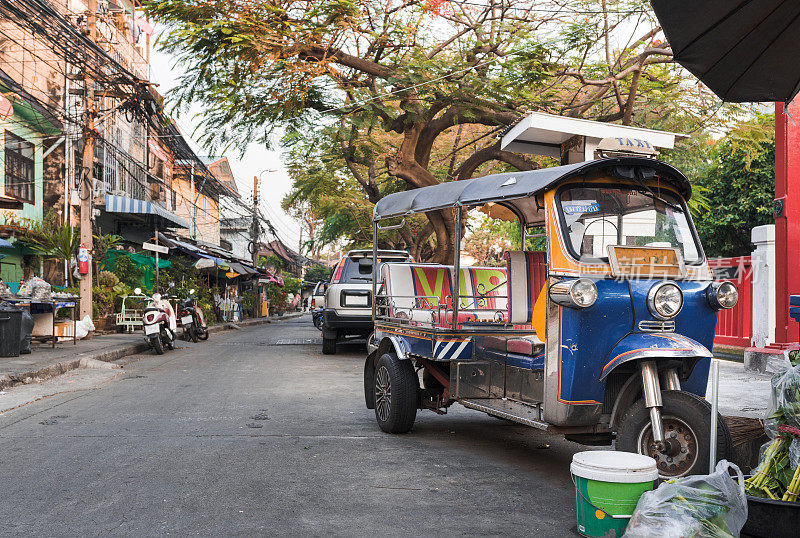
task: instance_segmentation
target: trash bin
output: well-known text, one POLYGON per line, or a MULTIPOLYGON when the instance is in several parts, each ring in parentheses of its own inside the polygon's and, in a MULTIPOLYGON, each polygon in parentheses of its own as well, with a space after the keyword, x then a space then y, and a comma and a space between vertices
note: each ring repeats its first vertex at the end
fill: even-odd
POLYGON ((4 308, 0 310, 0 357, 16 357, 20 355, 21 333, 22 309, 4 308))

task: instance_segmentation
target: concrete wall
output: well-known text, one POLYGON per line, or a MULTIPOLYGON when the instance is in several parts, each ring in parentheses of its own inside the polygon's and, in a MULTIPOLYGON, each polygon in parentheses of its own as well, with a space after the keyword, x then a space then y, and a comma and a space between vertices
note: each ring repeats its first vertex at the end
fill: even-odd
MULTIPOLYGON (((219 203, 211 196, 202 191, 197 199, 196 224, 196 239, 217 245, 220 243, 220 214, 219 203)), ((190 222, 189 229, 181 229, 176 231, 178 235, 189 238, 193 237, 192 223, 196 219, 192 203, 199 193, 192 191, 192 187, 189 181, 189 175, 176 170, 173 179, 173 187, 177 193, 178 203, 174 213, 190 222)), ((203 179, 200 179, 195 188, 199 189, 203 179)))

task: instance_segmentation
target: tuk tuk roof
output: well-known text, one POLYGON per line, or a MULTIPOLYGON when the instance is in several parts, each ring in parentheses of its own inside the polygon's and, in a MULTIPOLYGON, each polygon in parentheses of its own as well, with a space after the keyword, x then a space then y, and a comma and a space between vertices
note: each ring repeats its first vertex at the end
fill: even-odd
POLYGON ((687 199, 691 196, 691 187, 687 178, 677 169, 666 163, 649 158, 620 156, 536 170, 491 175, 467 180, 446 182, 436 185, 390 194, 379 200, 374 209, 374 221, 457 206, 477 206, 492 202, 498 203, 512 208, 528 222, 536 220, 533 214, 538 212, 533 203, 523 201, 531 196, 554 186, 560 182, 578 176, 606 171, 612 177, 621 179, 632 178, 636 169, 640 169, 641 177, 649 178, 654 177, 667 181, 687 199))

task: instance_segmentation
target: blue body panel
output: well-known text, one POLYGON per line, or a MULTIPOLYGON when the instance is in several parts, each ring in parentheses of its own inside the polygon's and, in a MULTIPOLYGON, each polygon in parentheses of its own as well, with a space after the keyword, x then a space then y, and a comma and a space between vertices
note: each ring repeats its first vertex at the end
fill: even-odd
POLYGON ((664 350, 661 356, 684 358, 697 363, 688 379, 682 381, 682 389, 704 397, 708 375, 710 350, 713 345, 717 314, 709 305, 706 296, 707 282, 674 281, 684 292, 684 306, 675 319, 675 333, 645 333, 638 330, 639 321, 654 319, 647 306, 647 293, 659 280, 632 280, 624 281, 602 280, 597 282, 598 298, 594 306, 581 310, 561 308, 561 342, 559 378, 559 401, 566 403, 602 403, 605 389, 604 377, 625 360, 620 360, 608 365, 620 353, 653 346, 664 350), (693 349, 695 351, 669 351, 683 348, 693 349), (678 342, 669 342, 668 336, 674 336, 678 342))
POLYGON ((619 365, 632 360, 668 358, 687 359, 694 359, 711 356, 711 352, 696 341, 684 336, 673 333, 650 333, 639 332, 627 335, 613 348, 610 354, 611 358, 603 367, 600 378, 603 379, 619 365))
POLYGON ((632 332, 634 327, 634 314, 627 282, 611 280, 598 280, 596 284, 598 291, 598 298, 594 306, 584 309, 560 308, 561 322, 561 332, 558 400, 564 403, 602 403, 605 389, 605 382, 600 380, 600 374, 610 351, 621 339, 632 332))

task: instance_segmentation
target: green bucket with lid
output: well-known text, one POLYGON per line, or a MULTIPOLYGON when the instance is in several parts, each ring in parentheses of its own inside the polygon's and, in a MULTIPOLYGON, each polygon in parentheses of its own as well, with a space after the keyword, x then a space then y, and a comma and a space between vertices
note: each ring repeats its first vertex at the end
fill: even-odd
POLYGON ((617 538, 623 535, 640 497, 645 492, 653 489, 658 478, 657 463, 653 458, 638 454, 615 451, 588 451, 574 454, 570 469, 575 487, 577 529, 581 535, 593 538, 617 538))

